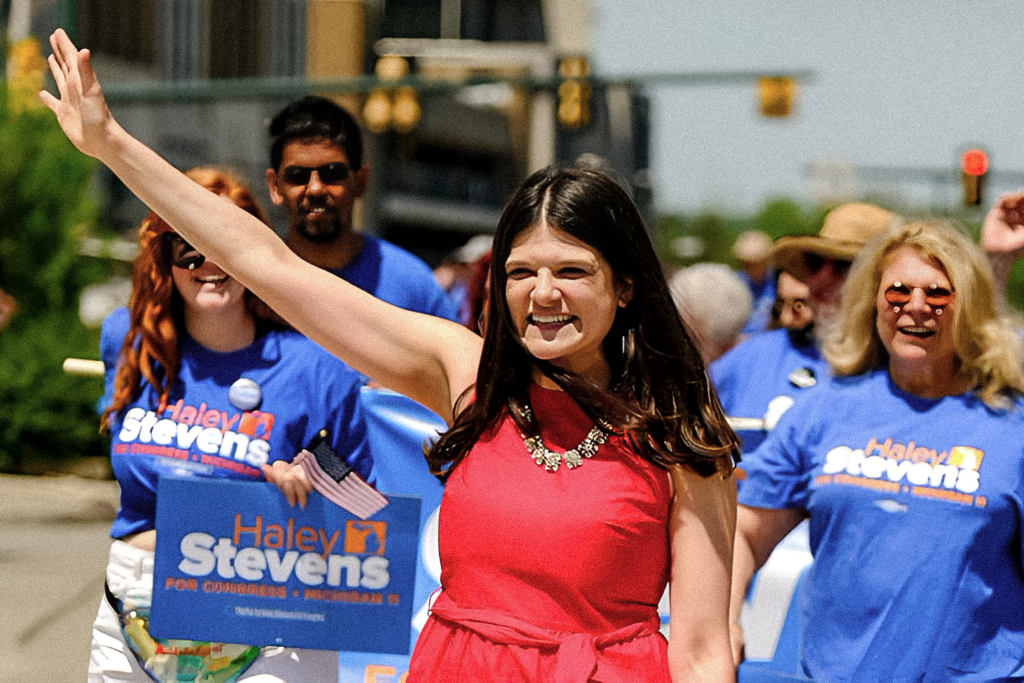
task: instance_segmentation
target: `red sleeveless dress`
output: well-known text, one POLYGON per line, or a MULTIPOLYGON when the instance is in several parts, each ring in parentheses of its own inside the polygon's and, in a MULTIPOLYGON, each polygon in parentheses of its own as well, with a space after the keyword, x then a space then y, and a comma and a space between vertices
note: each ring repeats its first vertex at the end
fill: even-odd
MULTIPOLYGON (((637 456, 622 439, 613 437, 578 468, 548 472, 531 458, 514 423, 507 415, 497 429, 484 436, 448 480, 440 510, 439 533, 442 589, 413 654, 408 683, 474 681, 539 681, 561 683, 599 681, 604 683, 669 682, 666 641, 660 633, 657 606, 668 580, 670 567, 668 524, 672 496, 667 472, 637 456)), ((530 399, 547 447, 560 453, 578 445, 594 425, 567 393, 531 385, 530 399)))

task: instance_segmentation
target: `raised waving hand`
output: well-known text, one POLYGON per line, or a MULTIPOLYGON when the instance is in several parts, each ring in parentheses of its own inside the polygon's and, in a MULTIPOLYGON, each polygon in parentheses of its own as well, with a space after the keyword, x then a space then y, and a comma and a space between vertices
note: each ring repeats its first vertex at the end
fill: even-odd
POLYGON ((54 78, 60 95, 59 99, 48 92, 42 90, 40 97, 43 103, 56 114, 58 121, 72 143, 81 151, 91 156, 97 156, 101 153, 110 128, 117 125, 108 108, 98 80, 91 66, 91 53, 88 49, 78 50, 63 29, 59 29, 49 37, 53 53, 48 58, 49 67, 54 78))
POLYGON ((981 244, 990 259, 996 279, 996 293, 1000 303, 1005 304, 1006 290, 1014 263, 1024 255, 1024 191, 1001 196, 999 200, 986 216, 981 233, 981 244))
POLYGON ((1007 254, 1016 259, 1024 255, 1024 192, 1002 195, 998 202, 989 212, 985 219, 981 237, 982 245, 989 254, 1007 254))

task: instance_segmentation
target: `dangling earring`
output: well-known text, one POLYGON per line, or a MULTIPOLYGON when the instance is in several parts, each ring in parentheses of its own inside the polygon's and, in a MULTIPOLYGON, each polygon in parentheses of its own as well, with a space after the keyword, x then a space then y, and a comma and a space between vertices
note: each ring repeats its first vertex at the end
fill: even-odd
POLYGON ((900 306, 894 306, 894 310, 893 308, 894 313, 898 314, 901 310, 900 306))
POLYGON ((635 341, 633 328, 630 328, 623 334, 622 339, 623 373, 626 373, 629 365, 635 354, 635 341))
POLYGON ((941 308, 937 308, 935 309, 935 313, 937 316, 941 316, 943 313, 943 309, 941 308))

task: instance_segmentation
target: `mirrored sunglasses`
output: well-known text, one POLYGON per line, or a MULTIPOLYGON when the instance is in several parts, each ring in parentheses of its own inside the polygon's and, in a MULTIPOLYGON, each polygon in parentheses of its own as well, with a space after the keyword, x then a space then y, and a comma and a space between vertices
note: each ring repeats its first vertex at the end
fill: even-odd
POLYGON ((351 175, 351 170, 344 162, 336 162, 317 167, 287 166, 282 171, 282 177, 285 182, 291 185, 303 185, 308 184, 312 173, 316 172, 321 183, 328 185, 342 184, 351 175))
POLYGON ((200 267, 205 263, 206 257, 198 252, 195 248, 177 234, 172 232, 168 232, 163 235, 167 249, 168 259, 171 265, 178 268, 189 270, 194 270, 200 267))
POLYGON ((927 287, 911 287, 896 281, 884 291, 884 297, 887 303, 900 308, 910 302, 914 289, 921 289, 925 296, 925 303, 931 307, 940 309, 946 307, 954 296, 954 292, 934 283, 927 287))

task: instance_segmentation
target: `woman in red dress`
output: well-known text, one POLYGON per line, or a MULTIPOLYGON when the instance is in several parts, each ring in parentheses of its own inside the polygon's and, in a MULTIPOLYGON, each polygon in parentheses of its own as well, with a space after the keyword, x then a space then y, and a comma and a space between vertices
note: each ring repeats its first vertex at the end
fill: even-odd
POLYGON ((736 490, 731 474, 738 443, 708 382, 700 356, 676 312, 639 213, 627 194, 606 175, 582 169, 544 170, 533 174, 506 207, 496 231, 486 339, 454 323, 392 307, 297 257, 265 225, 199 188, 125 131, 111 117, 85 51, 78 51, 62 30, 53 35, 50 63, 61 97, 41 94, 76 147, 102 161, 179 233, 298 328, 363 373, 434 410, 452 425, 427 455, 434 472, 448 481, 440 515, 441 591, 414 652, 409 681, 733 681, 728 610, 736 490), (670 582, 670 641, 660 635, 657 603, 670 582))

